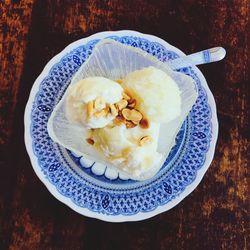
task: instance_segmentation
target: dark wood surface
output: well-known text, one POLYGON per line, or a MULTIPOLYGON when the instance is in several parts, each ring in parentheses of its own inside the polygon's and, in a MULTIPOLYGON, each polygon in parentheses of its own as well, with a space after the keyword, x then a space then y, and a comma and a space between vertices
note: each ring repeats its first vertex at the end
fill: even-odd
POLYGON ((249 238, 250 219, 249 194, 250 189, 249 166, 249 71, 248 62, 249 48, 247 42, 249 31, 249 0, 222 1, 218 0, 185 0, 180 1, 142 0, 88 0, 84 1, 56 0, 2 0, 0 6, 0 172, 0 249, 154 249, 250 249, 249 238), (194 192, 173 209, 148 220, 140 222, 112 224, 81 216, 54 198, 47 190, 34 173, 24 146, 23 133, 23 117, 25 104, 34 81, 48 61, 70 43, 99 31, 130 29, 159 36, 187 53, 219 45, 225 47, 227 51, 226 59, 215 64, 205 65, 200 67, 207 80, 216 100, 220 127, 218 141, 214 160, 201 183, 194 192))

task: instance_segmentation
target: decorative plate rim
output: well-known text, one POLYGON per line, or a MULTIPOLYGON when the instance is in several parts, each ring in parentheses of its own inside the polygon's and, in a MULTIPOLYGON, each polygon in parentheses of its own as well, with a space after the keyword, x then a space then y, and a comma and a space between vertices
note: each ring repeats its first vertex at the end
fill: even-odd
POLYGON ((208 86, 205 78, 201 72, 197 67, 192 67, 200 80, 201 84, 205 90, 207 95, 208 103, 211 109, 211 113, 212 135, 209 148, 207 152, 204 164, 197 172, 196 177, 192 183, 186 186, 183 192, 167 203, 159 206, 151 212, 140 212, 133 215, 111 215, 103 214, 91 211, 89 209, 78 206, 69 198, 60 193, 57 189, 46 177, 41 170, 37 156, 34 154, 32 146, 32 140, 30 132, 31 121, 30 116, 34 99, 39 89, 39 85, 49 72, 52 66, 58 62, 66 54, 78 46, 86 43, 94 39, 101 39, 110 36, 118 35, 119 36, 136 36, 147 39, 151 41, 157 42, 180 55, 185 55, 182 51, 166 42, 164 40, 153 35, 144 34, 137 31, 127 30, 121 30, 119 31, 107 31, 96 33, 90 36, 78 40, 70 44, 48 62, 41 73, 33 84, 25 110, 24 119, 25 130, 24 133, 24 139, 27 151, 33 168, 36 174, 52 195, 60 201, 78 213, 85 216, 98 219, 109 222, 140 221, 149 218, 166 211, 172 208, 182 201, 186 197, 198 186, 211 163, 214 155, 216 143, 218 135, 218 123, 215 100, 208 86))

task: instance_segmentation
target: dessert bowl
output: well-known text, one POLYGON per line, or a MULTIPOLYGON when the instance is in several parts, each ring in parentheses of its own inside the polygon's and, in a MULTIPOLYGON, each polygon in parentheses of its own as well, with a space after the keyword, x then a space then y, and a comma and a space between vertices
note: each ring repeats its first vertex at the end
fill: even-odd
MULTIPOLYGON (((92 53, 85 63, 78 70, 73 77, 69 86, 72 87, 84 78, 99 76, 114 80, 119 79, 124 79, 129 73, 149 67, 154 67, 167 73, 175 82, 180 90, 181 104, 181 113, 174 119, 169 122, 161 124, 158 143, 158 150, 163 156, 160 162, 155 166, 146 171, 141 171, 140 174, 136 175, 118 168, 111 163, 99 157, 91 145, 89 145, 85 139, 88 133, 88 129, 81 125, 70 121, 67 117, 66 112, 66 98, 70 88, 68 87, 59 103, 55 107, 48 122, 48 131, 51 138, 64 147, 90 160, 103 164, 107 167, 115 170, 133 180, 145 180, 150 178, 160 169, 175 143, 175 137, 197 98, 197 89, 194 81, 191 77, 179 72, 171 70, 166 64, 139 48, 128 46, 111 39, 104 39, 97 43, 92 53)), ((158 107, 156 112, 159 113, 160 109, 166 109, 170 107, 158 107)))
MULTIPOLYGON (((103 162, 98 163, 83 155, 73 147, 69 150, 52 141, 47 130, 48 121, 53 111, 62 98, 76 72, 88 62, 96 45, 107 38, 115 40, 119 43, 140 49, 161 61, 163 66, 166 61, 175 59, 183 55, 181 51, 159 38, 133 31, 118 31, 114 32, 102 32, 75 42, 71 44, 49 62, 34 84, 25 111, 25 143, 34 169, 38 176, 53 195, 76 211, 83 215, 113 222, 142 220, 171 209, 190 193, 198 185, 209 166, 213 157, 218 131, 218 126, 214 99, 201 72, 195 66, 183 68, 178 71, 191 77, 193 86, 198 95, 196 102, 181 126, 172 126, 178 133, 170 145, 168 151, 164 147, 164 143, 160 145, 166 154, 163 165, 154 177, 144 181, 138 181, 130 180, 126 175, 106 166, 103 162)), ((164 142, 164 134, 161 134, 160 142, 164 142)))

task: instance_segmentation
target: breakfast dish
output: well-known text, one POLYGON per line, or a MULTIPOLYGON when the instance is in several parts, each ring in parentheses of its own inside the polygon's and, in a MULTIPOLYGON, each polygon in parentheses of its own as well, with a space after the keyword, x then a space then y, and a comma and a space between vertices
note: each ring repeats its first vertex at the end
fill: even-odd
POLYGON ((118 171, 132 180, 145 180, 154 176, 161 167, 175 142, 175 137, 185 118, 197 98, 197 93, 193 79, 183 74, 174 72, 161 62, 149 56, 145 56, 142 50, 136 49, 122 45, 110 39, 105 39, 97 45, 87 63, 81 68, 76 73, 62 99, 54 109, 48 123, 48 132, 53 140, 68 149, 72 150, 85 157, 104 164, 118 171), (113 79, 114 75, 108 75, 107 64, 120 58, 111 69, 119 79, 113 79), (165 133, 169 133, 162 144, 158 139, 165 133), (133 56, 133 63, 127 59, 127 55, 133 56), (124 60, 128 62, 127 66, 119 66, 124 60), (91 68, 91 73, 82 73, 91 68), (133 64, 133 70, 131 70, 130 64, 133 64), (115 50, 115 57, 111 56, 115 50))
MULTIPOLYGON (((34 170, 40 179, 46 186, 53 196, 77 212, 83 215, 111 222, 136 221, 149 218, 172 208, 181 201, 196 188, 212 161, 218 132, 218 128, 215 102, 204 77, 197 67, 188 67, 173 72, 156 62, 164 62, 183 55, 181 51, 157 37, 132 31, 120 31, 118 32, 102 32, 75 42, 70 45, 49 62, 34 84, 25 111, 25 142, 34 170), (142 175, 139 182, 132 179, 103 160, 95 147, 87 142, 89 127, 83 126, 84 120, 79 122, 67 118, 64 107, 66 93, 69 88, 81 80, 90 77, 105 77, 113 82, 123 80, 131 73, 151 66, 163 71, 175 81, 181 91, 181 113, 173 120, 166 123, 161 123, 159 129, 156 121, 151 121, 148 130, 150 136, 158 139, 157 152, 163 156, 160 168, 150 177, 142 175), (100 43, 109 40, 113 40, 120 44, 133 49, 122 57, 118 56, 114 59, 121 47, 115 46, 109 51, 108 56, 104 56, 104 50, 98 49, 98 53, 94 55, 94 51, 100 43), (50 134, 54 139, 52 140, 48 133, 48 121, 52 119, 54 111, 58 114, 54 117, 50 134), (66 133, 65 125, 72 129, 73 133, 66 133), (117 64, 121 69, 120 73, 116 70, 117 64), (137 48, 144 52, 144 54, 138 53, 137 48), (105 62, 97 60, 101 56, 105 62), (150 60, 145 60, 145 55, 147 59, 149 54, 150 60), (130 64, 126 61, 134 61, 130 64), (190 91, 197 94, 192 95, 190 91), (58 144, 53 140, 58 140, 58 144)), ((96 142, 96 146, 103 144, 109 149, 114 146, 100 139, 120 134, 124 135, 123 130, 130 132, 141 127, 137 125, 135 128, 127 129, 125 125, 115 127, 118 131, 113 133, 112 128, 104 124, 103 128, 95 128, 92 137, 96 142)), ((117 154, 122 149, 115 146, 117 154)), ((124 90, 123 82, 118 83, 124 90)), ((134 133, 138 136, 138 130, 134 133)), ((107 42, 107 47, 111 43, 107 42)), ((111 123, 115 120, 111 118, 111 123)))

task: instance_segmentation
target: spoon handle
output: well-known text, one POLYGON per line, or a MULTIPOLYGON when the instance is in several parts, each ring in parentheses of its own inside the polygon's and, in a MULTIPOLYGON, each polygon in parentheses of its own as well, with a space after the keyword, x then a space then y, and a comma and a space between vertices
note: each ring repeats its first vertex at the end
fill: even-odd
POLYGON ((223 59, 225 57, 226 53, 225 49, 221 47, 215 47, 209 49, 198 52, 185 56, 183 56, 167 62, 170 68, 174 70, 190 66, 204 64, 219 61, 223 59))

